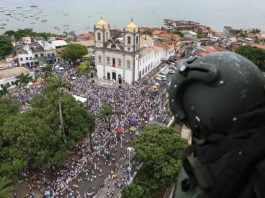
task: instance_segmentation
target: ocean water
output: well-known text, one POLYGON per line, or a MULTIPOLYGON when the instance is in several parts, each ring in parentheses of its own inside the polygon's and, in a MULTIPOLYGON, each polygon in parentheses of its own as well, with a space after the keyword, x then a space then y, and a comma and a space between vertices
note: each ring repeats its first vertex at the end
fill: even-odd
POLYGON ((0 23, 6 23, 4 31, 0 29, 0 33, 11 29, 15 30, 20 28, 31 28, 37 31, 42 31, 60 33, 74 31, 78 33, 92 31, 95 23, 102 17, 108 21, 112 28, 123 28, 133 18, 136 23, 140 26, 161 27, 163 24, 163 19, 168 18, 178 20, 193 20, 220 30, 226 25, 232 26, 236 28, 259 28, 265 31, 265 0, 174 0, 86 0, 0 0, 0 23), (38 7, 29 7, 35 5, 38 7), (12 15, 5 15, 9 13, 12 15))

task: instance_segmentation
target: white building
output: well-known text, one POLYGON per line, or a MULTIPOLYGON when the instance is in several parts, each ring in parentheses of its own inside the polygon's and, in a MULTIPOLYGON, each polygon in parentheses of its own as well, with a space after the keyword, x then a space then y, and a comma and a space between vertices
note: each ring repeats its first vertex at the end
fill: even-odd
POLYGON ((42 46, 37 43, 33 43, 31 44, 27 44, 17 45, 16 48, 16 53, 19 67, 20 66, 26 66, 31 67, 35 66, 38 62, 40 57, 44 57, 45 56, 45 52, 42 46))
POLYGON ((113 80, 119 83, 125 82, 130 84, 138 80, 144 76, 161 63, 163 53, 161 48, 154 47, 152 42, 148 44, 148 42, 143 46, 140 45, 141 40, 138 26, 132 20, 126 27, 124 31, 116 30, 111 30, 109 25, 104 19, 100 19, 97 23, 94 28, 95 36, 95 61, 97 70, 97 74, 98 78, 113 80))
POLYGON ((30 76, 34 77, 34 73, 27 69, 28 68, 22 67, 15 67, 11 68, 0 70, 0 85, 4 85, 8 84, 12 87, 9 88, 11 88, 15 87, 16 77, 23 73, 24 74, 30 74, 30 76))

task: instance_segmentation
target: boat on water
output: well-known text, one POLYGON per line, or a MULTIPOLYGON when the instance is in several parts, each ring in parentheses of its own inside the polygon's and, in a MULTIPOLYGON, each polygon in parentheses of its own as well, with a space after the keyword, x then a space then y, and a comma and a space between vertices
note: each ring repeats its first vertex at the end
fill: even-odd
POLYGON ((45 19, 40 21, 44 23, 48 21, 45 19))
POLYGON ((5 15, 10 16, 12 14, 10 12, 6 12, 5 15))
POLYGON ((32 5, 29 7, 33 8, 37 8, 39 6, 35 5, 32 5))
POLYGON ((19 9, 24 8, 22 6, 18 6, 15 8, 19 9))

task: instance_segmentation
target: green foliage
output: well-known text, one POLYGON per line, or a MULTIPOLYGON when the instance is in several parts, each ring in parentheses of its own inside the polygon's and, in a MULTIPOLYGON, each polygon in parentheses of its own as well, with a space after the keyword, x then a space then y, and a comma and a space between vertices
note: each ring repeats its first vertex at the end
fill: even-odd
POLYGON ((137 138, 135 142, 136 156, 138 160, 144 164, 138 173, 132 185, 129 186, 122 192, 123 198, 131 198, 135 196, 139 196, 135 193, 139 188, 139 193, 143 194, 142 198, 150 198, 155 194, 167 188, 174 180, 177 176, 180 171, 181 167, 181 159, 183 150, 188 146, 187 142, 181 138, 179 134, 173 129, 158 125, 149 125, 143 129, 141 135, 137 138))
POLYGON ((31 101, 32 108, 27 112, 25 113, 18 114, 18 107, 5 97, 0 98, 0 176, 5 176, 15 181, 22 171, 48 168, 52 166, 62 166, 67 158, 67 151, 70 146, 77 141, 81 140, 94 130, 95 126, 95 118, 84 108, 82 104, 78 102, 70 95, 63 92, 63 88, 64 84, 62 80, 57 78, 52 78, 48 83, 47 87, 42 93, 35 95, 31 101), (59 109, 59 100, 61 103, 61 108, 66 140, 66 143, 63 135, 61 131, 61 123, 59 109))
POLYGON ((9 39, 5 36, 0 36, 0 59, 2 59, 11 54, 13 49, 12 43, 11 43, 10 39, 9 39))
POLYGON ((16 31, 10 30, 5 32, 5 36, 6 35, 10 37, 13 37, 18 40, 19 40, 24 37, 28 36, 35 37, 41 37, 46 40, 50 37, 54 36, 54 34, 50 33, 43 32, 37 33, 39 32, 35 32, 31 29, 27 28, 25 29, 20 29, 16 31))
POLYGON ((246 38, 248 36, 248 32, 245 30, 240 29, 238 32, 239 36, 244 37, 242 38, 246 38))
POLYGON ((265 71, 265 51, 264 49, 254 48, 250 46, 242 46, 235 50, 235 52, 247 58, 255 64, 262 70, 265 71))
POLYGON ((85 110, 82 104, 76 101, 71 95, 64 93, 60 93, 60 91, 54 91, 60 89, 58 85, 54 84, 50 84, 42 93, 34 96, 31 102, 31 104, 34 109, 38 109, 37 113, 40 118, 44 120, 54 131, 58 131, 62 130, 58 127, 62 124, 60 123, 59 108, 59 99, 61 99, 62 107, 62 113, 64 122, 65 134, 69 142, 81 140, 94 130, 95 125, 95 121, 93 116, 85 110), (43 111, 43 114, 39 113, 43 111))
POLYGON ((250 31, 250 33, 254 34, 258 34, 262 31, 260 29, 254 28, 250 31))
POLYGON ((84 61, 83 63, 82 61, 77 69, 77 73, 80 75, 84 75, 87 74, 90 67, 90 63, 88 61, 84 61))
POLYGON ((10 86, 9 82, 8 84, 3 85, 2 83, 0 86, 0 97, 3 96, 7 96, 9 92, 9 90, 8 90, 10 86))
POLYGON ((181 37, 185 36, 184 35, 182 32, 178 31, 174 31, 171 33, 179 35, 181 37))
POLYGON ((44 121, 37 117, 32 116, 31 112, 27 113, 21 114, 20 115, 8 118, 5 122, 2 128, 1 134, 3 141, 3 148, 1 152, 1 157, 0 174, 7 174, 11 178, 18 176, 20 172, 27 169, 31 169, 44 168, 50 165, 57 165, 52 162, 54 157, 60 149, 58 147, 62 144, 59 135, 54 132, 44 121))
POLYGON ((23 87, 25 89, 28 84, 32 79, 33 78, 29 75, 31 74, 27 74, 21 73, 20 75, 16 77, 16 83, 19 87, 23 87))
POLYGON ((0 177, 0 197, 3 198, 10 198, 12 197, 12 193, 13 189, 14 189, 12 185, 12 181, 6 177, 0 177))
POLYGON ((46 66, 41 68, 45 75, 45 77, 48 77, 52 75, 52 70, 53 66, 51 64, 47 64, 46 66))
POLYGON ((3 125, 5 120, 9 117, 15 115, 19 112, 19 106, 11 101, 9 98, 5 97, 0 97, 0 128, 3 125))
POLYGON ((67 45, 65 49, 62 51, 62 55, 61 55, 63 59, 67 60, 76 61, 76 60, 81 58, 87 54, 88 52, 86 47, 82 45, 78 44, 71 44, 67 45))
POLYGON ((101 110, 101 115, 106 122, 109 120, 110 120, 110 119, 115 112, 114 111, 112 107, 113 106, 107 105, 102 105, 101 110))

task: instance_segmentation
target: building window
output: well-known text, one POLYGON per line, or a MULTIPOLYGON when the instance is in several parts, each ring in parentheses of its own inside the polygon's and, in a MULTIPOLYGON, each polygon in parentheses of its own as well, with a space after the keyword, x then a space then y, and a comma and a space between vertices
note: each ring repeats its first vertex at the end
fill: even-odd
POLYGON ((130 60, 127 60, 127 69, 130 69, 130 60))
POLYGON ((131 36, 127 36, 127 44, 130 45, 131 43, 131 36))
POLYGON ((26 57, 26 60, 28 60, 28 57, 26 57))
POLYGON ((136 37, 136 44, 138 44, 139 40, 138 34, 136 37))
POLYGON ((107 79, 110 80, 110 74, 111 73, 107 72, 107 79))
POLYGON ((118 59, 118 67, 121 67, 121 59, 118 59))
POLYGON ((38 54, 35 54, 35 58, 38 58, 38 54))
POLYGON ((43 55, 45 54, 41 53, 41 57, 45 56, 43 55))
POLYGON ((101 33, 97 33, 97 37, 100 42, 101 40, 101 33))
POLYGON ((30 57, 30 60, 32 60, 32 57, 30 57))
POLYGON ((23 58, 20 58, 20 61, 23 61, 23 58))
POLYGON ((112 67, 116 67, 116 62, 115 58, 112 58, 112 67))
POLYGON ((99 54, 98 59, 98 63, 101 64, 102 60, 101 61, 101 56, 99 54))
POLYGON ((106 59, 107 65, 110 65, 110 57, 107 57, 106 59))

